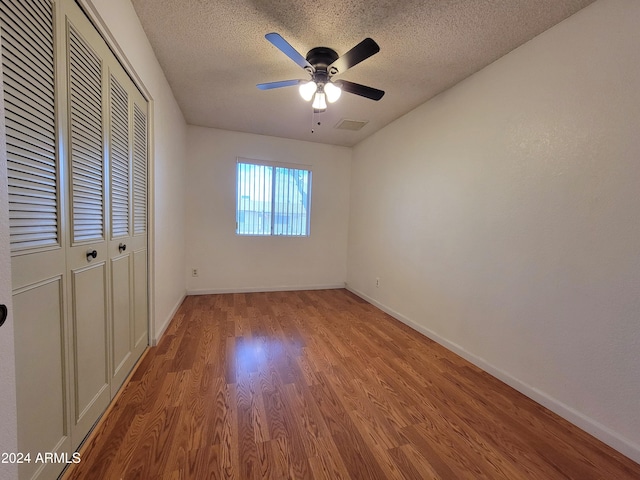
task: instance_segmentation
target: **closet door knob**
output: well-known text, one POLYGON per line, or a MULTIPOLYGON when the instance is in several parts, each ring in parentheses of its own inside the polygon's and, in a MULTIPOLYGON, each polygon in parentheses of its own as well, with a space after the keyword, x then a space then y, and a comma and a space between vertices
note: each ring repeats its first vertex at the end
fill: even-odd
POLYGON ((126 244, 120 243, 118 248, 120 253, 121 253, 126 250, 126 244))
POLYGON ((95 250, 89 250, 91 251, 87 251, 86 256, 87 256, 87 260, 90 261, 93 259, 95 259, 97 256, 97 251, 95 250))
POLYGON ((0 306, 0 327, 4 324, 8 315, 8 311, 6 305, 2 304, 0 306))

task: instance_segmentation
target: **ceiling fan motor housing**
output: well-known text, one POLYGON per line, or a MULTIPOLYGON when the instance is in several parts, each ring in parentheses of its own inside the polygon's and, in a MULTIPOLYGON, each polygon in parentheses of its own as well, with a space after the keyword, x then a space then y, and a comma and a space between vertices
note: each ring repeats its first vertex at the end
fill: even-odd
MULTIPOLYGON (((327 47, 315 47, 307 53, 306 59, 315 69, 316 74, 321 73, 319 80, 324 76, 324 82, 326 82, 328 76, 338 72, 328 72, 327 67, 340 57, 334 50, 327 47)), ((315 77, 314 72, 310 72, 315 77)))

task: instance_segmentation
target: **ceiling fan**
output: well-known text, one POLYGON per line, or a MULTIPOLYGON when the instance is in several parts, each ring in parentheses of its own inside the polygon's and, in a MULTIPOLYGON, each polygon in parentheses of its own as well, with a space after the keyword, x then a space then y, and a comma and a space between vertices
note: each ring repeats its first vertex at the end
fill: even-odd
POLYGON ((341 74, 366 59, 377 53, 380 49, 376 42, 370 38, 365 39, 340 57, 334 50, 327 47, 317 47, 310 49, 305 58, 298 52, 278 33, 268 33, 264 37, 297 64, 310 74, 311 80, 289 80, 257 84, 258 89, 264 90, 299 85, 300 95, 307 101, 313 100, 313 107, 315 111, 320 112, 326 110, 328 102, 333 104, 340 96, 342 91, 354 94, 377 101, 381 99, 386 92, 378 89, 344 80, 333 80, 334 76, 341 74))

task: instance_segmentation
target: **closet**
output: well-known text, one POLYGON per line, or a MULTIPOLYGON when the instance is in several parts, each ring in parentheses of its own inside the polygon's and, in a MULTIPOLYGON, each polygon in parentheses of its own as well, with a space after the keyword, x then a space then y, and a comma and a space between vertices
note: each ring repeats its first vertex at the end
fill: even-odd
MULTIPOLYGON (((70 457, 111 401, 148 344, 147 233, 147 172, 148 112, 146 100, 87 17, 73 0, 0 0, 2 76, 6 133, 15 338, 19 452, 36 454, 50 452, 70 457)), ((30 462, 19 466, 20 478, 56 478, 66 464, 30 462)))

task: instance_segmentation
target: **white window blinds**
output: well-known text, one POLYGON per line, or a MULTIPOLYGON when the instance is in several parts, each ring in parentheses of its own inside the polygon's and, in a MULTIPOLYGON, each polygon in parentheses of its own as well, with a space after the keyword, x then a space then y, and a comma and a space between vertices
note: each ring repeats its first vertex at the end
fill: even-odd
POLYGON ((310 218, 311 170, 281 166, 276 164, 251 163, 243 160, 237 162, 237 223, 236 234, 244 235, 309 236, 310 218))

